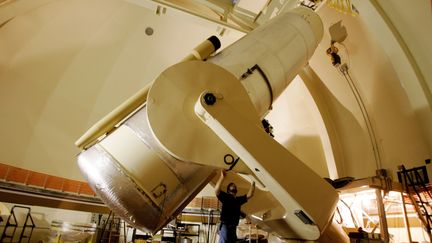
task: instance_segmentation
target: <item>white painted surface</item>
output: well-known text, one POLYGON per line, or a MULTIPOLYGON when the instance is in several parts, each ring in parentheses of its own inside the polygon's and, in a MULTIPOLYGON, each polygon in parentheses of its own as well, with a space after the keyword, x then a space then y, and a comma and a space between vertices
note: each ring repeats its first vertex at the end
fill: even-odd
MULTIPOLYGON (((148 9, 137 5, 117 0, 83 0, 71 1, 59 0, 22 13, 0 28, 0 108, 0 161, 15 166, 72 179, 82 179, 74 158, 79 151, 73 144, 88 128, 154 78, 164 69, 180 60, 199 43, 218 32, 218 25, 190 16, 184 17, 177 11, 167 10, 167 15, 158 16, 148 9), (145 30, 149 26, 155 30, 152 36, 146 35, 145 30)), ((221 39, 224 46, 244 35, 234 30, 228 30, 221 39)), ((19 0, 23 5, 28 2, 19 0)))

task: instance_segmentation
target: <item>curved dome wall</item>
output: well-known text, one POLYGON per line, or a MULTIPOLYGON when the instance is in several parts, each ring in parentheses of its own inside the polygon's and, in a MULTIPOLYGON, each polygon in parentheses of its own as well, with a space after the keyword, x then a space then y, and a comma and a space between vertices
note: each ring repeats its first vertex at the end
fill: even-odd
MULTIPOLYGON (((156 4, 148 8, 117 0, 83 0, 69 1, 61 0, 51 2, 20 14, 3 25, 0 29, 0 134, 0 162, 45 173, 76 179, 83 179, 76 164, 76 155, 79 151, 74 145, 74 141, 93 124, 154 78, 164 69, 182 59, 195 46, 212 35, 217 34, 218 25, 168 9, 165 14, 156 15, 156 4)), ((228 30, 221 39, 225 46, 244 34, 234 30, 228 30)), ((19 0, 16 3, 31 4, 31 1, 19 0)))
POLYGON ((357 17, 340 13, 328 7, 322 7, 319 12, 322 18, 326 32, 322 41, 311 60, 310 64, 322 81, 315 85, 320 90, 321 102, 317 105, 325 108, 329 114, 326 123, 334 128, 329 130, 330 136, 333 140, 333 147, 339 176, 352 176, 358 178, 373 176, 376 169, 387 169, 394 173, 400 164, 404 164, 408 167, 424 165, 424 160, 430 158, 431 152, 428 147, 428 138, 410 102, 409 94, 403 86, 391 61, 365 23, 361 12, 357 17), (336 43, 343 62, 348 63, 350 75, 366 110, 362 109, 349 83, 340 72, 332 65, 326 50, 330 45, 330 37, 328 29, 340 20, 348 35, 342 44, 336 43), (373 128, 373 137, 367 130, 373 128))

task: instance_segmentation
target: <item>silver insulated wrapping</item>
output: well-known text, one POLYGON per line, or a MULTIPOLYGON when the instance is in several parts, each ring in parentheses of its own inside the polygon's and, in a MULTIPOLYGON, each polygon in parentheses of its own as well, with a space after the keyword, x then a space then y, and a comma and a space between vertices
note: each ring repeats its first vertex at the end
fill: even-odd
POLYGON ((116 214, 135 227, 148 232, 157 232, 177 215, 196 195, 208 182, 214 174, 214 168, 186 162, 180 161, 164 151, 153 137, 147 121, 146 108, 145 106, 118 128, 96 144, 79 154, 78 159, 79 167, 93 189, 112 210, 116 214))

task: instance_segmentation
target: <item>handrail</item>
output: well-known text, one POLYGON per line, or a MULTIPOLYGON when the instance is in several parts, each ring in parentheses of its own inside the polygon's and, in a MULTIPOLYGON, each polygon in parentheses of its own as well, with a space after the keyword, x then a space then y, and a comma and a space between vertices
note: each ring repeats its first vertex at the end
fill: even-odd
MULTIPOLYGON (((426 229, 430 240, 432 240, 431 229, 431 225, 432 221, 431 216, 428 212, 420 195, 416 188, 416 185, 411 177, 407 171, 404 165, 402 165, 398 167, 401 170, 403 177, 402 183, 406 192, 408 196, 412 202, 415 209, 420 220, 423 224, 423 225, 426 229), (419 199, 420 207, 419 206, 413 196, 410 192, 409 187, 407 181, 408 178, 409 183, 412 187, 412 188, 419 199), (423 213, 422 211, 421 209, 423 209, 423 213)), ((424 184, 423 180, 420 176, 419 178, 416 178, 420 184, 424 184)))

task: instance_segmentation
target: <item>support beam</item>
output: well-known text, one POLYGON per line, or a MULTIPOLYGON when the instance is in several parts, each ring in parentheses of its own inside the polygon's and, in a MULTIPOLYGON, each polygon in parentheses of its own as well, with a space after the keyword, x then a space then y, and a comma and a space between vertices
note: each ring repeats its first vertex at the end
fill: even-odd
POLYGON ((405 201, 404 199, 403 192, 401 192, 400 195, 401 195, 401 199, 403 208, 403 214, 405 226, 407 231, 407 235, 408 237, 409 243, 412 243, 412 239, 411 235, 409 222, 407 214, 405 201))
POLYGON ((389 241, 389 237, 388 228, 385 211, 382 195, 382 190, 378 189, 375 189, 377 205, 379 215, 380 229, 381 239, 387 242, 389 241))
POLYGON ((43 189, 36 188, 4 182, 0 182, 0 198, 2 202, 35 206, 39 206, 64 209, 97 213, 109 213, 110 209, 104 205, 100 199, 96 197, 89 197, 83 196, 43 189))

